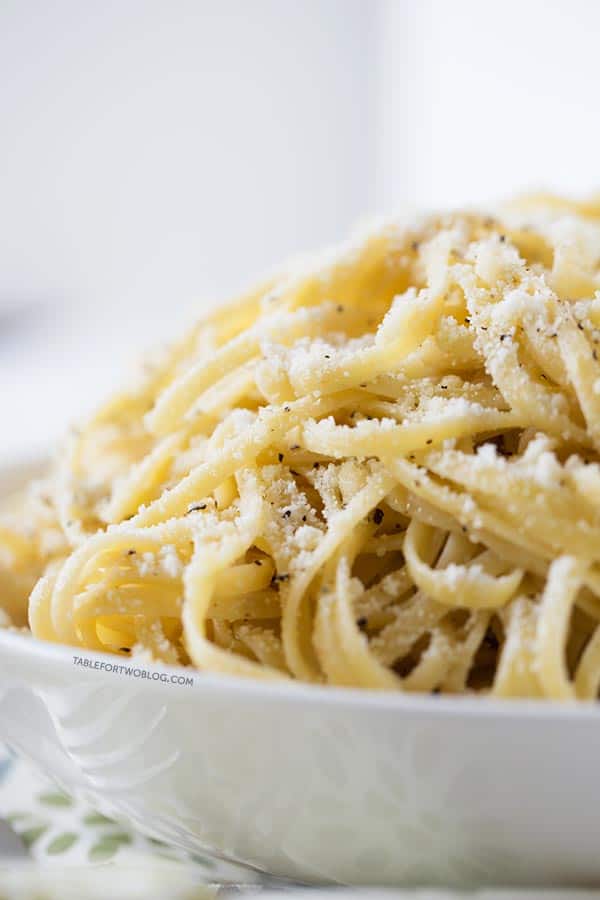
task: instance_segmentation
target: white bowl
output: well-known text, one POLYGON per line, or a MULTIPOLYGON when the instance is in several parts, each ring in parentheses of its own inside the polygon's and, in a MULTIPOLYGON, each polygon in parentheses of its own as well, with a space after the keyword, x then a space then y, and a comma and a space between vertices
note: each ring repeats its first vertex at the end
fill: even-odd
POLYGON ((43 643, 28 637, 0 631, 0 737, 40 766, 66 790, 79 793, 105 813, 125 817, 145 833, 185 848, 212 853, 282 877, 309 882, 340 882, 352 884, 587 884, 600 882, 598 760, 600 756, 600 712, 595 707, 379 693, 286 683, 265 684, 180 669, 144 669, 163 676, 163 682, 115 673, 100 666, 124 664, 122 659, 43 643), (192 677, 193 686, 170 682, 192 677), (74 662, 76 656, 88 661, 88 667, 74 662))
MULTIPOLYGON (((594 708, 498 703, 481 699, 417 697, 314 687, 295 684, 273 686, 196 673, 193 686, 155 682, 73 664, 76 651, 1 632, 0 735, 69 790, 79 792, 106 813, 125 816, 144 832, 186 848, 209 851, 291 879, 365 884, 434 883, 592 883, 600 880, 597 832, 600 820, 596 782, 600 743, 600 716, 594 708)), ((95 665, 114 664, 115 658, 86 652, 85 658, 95 665)), ((181 676, 181 670, 160 669, 167 678, 181 676)))

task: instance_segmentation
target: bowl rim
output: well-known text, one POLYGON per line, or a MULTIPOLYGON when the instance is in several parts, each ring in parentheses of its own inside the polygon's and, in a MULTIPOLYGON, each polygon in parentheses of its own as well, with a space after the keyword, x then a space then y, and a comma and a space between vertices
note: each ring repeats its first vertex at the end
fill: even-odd
MULTIPOLYGON (((17 655, 40 671, 44 665, 56 669, 72 667, 74 656, 113 665, 117 664, 164 673, 169 676, 193 676, 193 685, 188 687, 186 697, 199 699, 208 693, 234 698, 258 700, 265 703, 289 703, 352 709, 367 713, 374 710, 404 713, 411 716, 517 720, 540 720, 558 721, 575 719, 597 721, 600 717, 600 703, 592 701, 561 701, 494 697, 474 694, 452 695, 434 695, 309 683, 285 678, 280 681, 266 681, 186 667, 130 660, 107 653, 43 641, 29 634, 0 629, 0 661, 5 662, 8 657, 17 655)), ((136 691, 170 691, 184 687, 147 679, 135 678, 136 691)), ((79 670, 105 684, 114 677, 110 673, 87 667, 79 670)))

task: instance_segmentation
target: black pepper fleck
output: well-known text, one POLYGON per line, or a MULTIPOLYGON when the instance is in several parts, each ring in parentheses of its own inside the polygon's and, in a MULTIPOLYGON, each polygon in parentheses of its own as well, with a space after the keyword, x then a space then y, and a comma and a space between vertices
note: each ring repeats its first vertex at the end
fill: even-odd
POLYGON ((186 514, 189 514, 195 511, 205 510, 207 506, 206 502, 201 504, 197 504, 190 507, 188 509, 186 514))

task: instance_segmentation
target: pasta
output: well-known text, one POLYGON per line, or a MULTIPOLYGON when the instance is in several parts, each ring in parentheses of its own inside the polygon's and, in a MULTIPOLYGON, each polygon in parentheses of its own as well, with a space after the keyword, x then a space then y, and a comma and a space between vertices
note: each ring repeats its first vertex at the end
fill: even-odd
POLYGON ((1 624, 30 630, 36 638, 118 655, 265 680, 286 679, 373 689, 590 700, 597 698, 600 679, 600 202, 575 203, 544 196, 520 199, 494 217, 471 212, 427 216, 412 224, 389 223, 316 262, 283 271, 240 300, 203 320, 69 438, 51 473, 5 510, 0 526, 1 624))

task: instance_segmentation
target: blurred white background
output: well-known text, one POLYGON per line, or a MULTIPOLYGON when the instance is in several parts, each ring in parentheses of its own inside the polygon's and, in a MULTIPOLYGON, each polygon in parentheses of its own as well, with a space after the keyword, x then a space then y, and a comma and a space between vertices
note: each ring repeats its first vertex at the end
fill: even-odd
POLYGON ((362 217, 406 207, 488 202, 529 186, 581 192, 600 187, 598 105, 600 4, 583 0, 505 0, 500 5, 472 0, 155 0, 2 0, 0 7, 0 405, 3 457, 33 453, 56 441, 69 421, 82 415, 123 377, 131 355, 177 332, 211 303, 221 300, 288 255, 339 239, 362 217))
POLYGON ((388 209, 407 204, 426 207, 495 201, 519 190, 543 187, 565 192, 589 192, 600 189, 600 121, 599 110, 600 62, 600 4, 595 0, 418 0, 386 0, 380 5, 377 54, 379 62, 376 206, 388 209))

